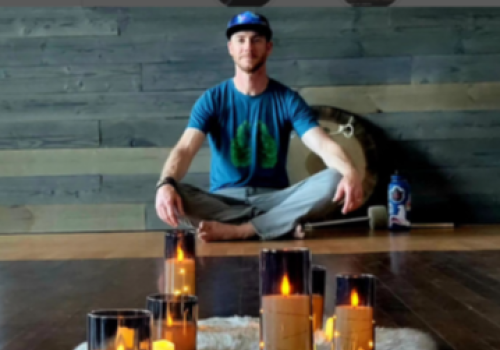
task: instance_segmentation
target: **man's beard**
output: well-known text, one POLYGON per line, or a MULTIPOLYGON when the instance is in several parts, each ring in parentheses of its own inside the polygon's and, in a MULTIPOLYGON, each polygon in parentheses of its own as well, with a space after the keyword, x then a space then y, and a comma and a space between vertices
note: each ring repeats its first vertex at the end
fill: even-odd
POLYGON ((237 63, 236 61, 236 63, 241 70, 247 73, 251 73, 250 74, 254 73, 258 70, 264 65, 266 61, 266 56, 262 57, 261 58, 257 63, 252 66, 248 67, 244 67, 237 63))

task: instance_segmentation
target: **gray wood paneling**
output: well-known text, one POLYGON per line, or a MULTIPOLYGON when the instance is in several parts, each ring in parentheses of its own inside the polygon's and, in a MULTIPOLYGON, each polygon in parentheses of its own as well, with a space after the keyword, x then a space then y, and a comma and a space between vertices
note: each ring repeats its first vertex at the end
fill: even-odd
MULTIPOLYGON (((415 141, 393 141, 388 148, 390 151, 390 160, 397 168, 404 169, 439 168, 444 167, 457 168, 464 167, 468 168, 483 167, 495 168, 500 167, 500 138, 479 140, 475 139, 455 140, 415 141)), ((497 181, 497 179, 492 178, 491 181, 497 181)))
POLYGON ((34 205, 61 204, 73 204, 93 202, 101 202, 92 199, 99 196, 101 185, 100 177, 97 175, 77 175, 75 176, 38 176, 16 177, 0 177, 0 205, 23 205, 27 204, 34 205))
POLYGON ((112 20, 94 19, 73 17, 71 18, 34 18, 24 18, 20 12, 19 17, 8 19, 0 19, 0 37, 8 38, 37 37, 58 37, 65 36, 69 37, 82 36, 114 36, 118 35, 118 21, 112 20))
POLYGON ((141 66, 137 64, 132 65, 112 64, 105 65, 68 65, 52 67, 8 67, 0 68, 0 93, 4 95, 45 94, 86 93, 92 92, 96 93, 113 92, 127 92, 140 91, 141 87, 141 66))
MULTIPOLYGON (((101 203, 154 203, 156 192, 155 186, 159 178, 159 171, 158 174, 120 175, 104 175, 102 178, 102 186, 100 196, 94 201, 101 203)), ((196 186, 207 190, 209 186, 209 173, 198 173, 190 172, 183 178, 182 182, 196 186)))
POLYGON ((473 31, 467 31, 463 33, 462 43, 463 47, 464 53, 471 54, 479 54, 496 53, 500 52, 500 46, 497 44, 500 40, 500 28, 479 28, 473 31))
MULTIPOLYGON (((267 65, 270 76, 290 86, 300 87, 311 86, 346 85, 381 84, 379 83, 396 84, 410 83, 411 58, 398 58, 364 58, 321 60, 270 60, 267 65)), ((226 61, 216 63, 195 65, 190 62, 175 62, 160 64, 145 65, 143 69, 143 83, 144 91, 192 89, 206 89, 234 75, 234 63, 226 61)))
MULTIPOLYGON (((161 118, 152 120, 117 120, 101 121, 101 145, 104 147, 172 147, 176 144, 186 127, 188 122, 187 118, 180 119, 161 118)), ((205 146, 209 145, 205 141, 205 146)))
POLYGON ((89 18, 96 17, 98 18, 103 16, 99 12, 94 9, 78 6, 72 6, 76 4, 69 3, 67 6, 41 6, 37 7, 33 6, 4 6, 0 12, 0 19, 8 19, 20 17, 31 19, 49 19, 65 17, 85 17, 89 18))
POLYGON ((473 13, 478 10, 476 8, 458 7, 409 7, 405 8, 389 8, 390 18, 390 25, 397 27, 445 27, 452 26, 470 28, 473 26, 474 22, 473 13))
MULTIPOLYGON (((222 41, 226 40, 225 33, 226 26, 232 15, 244 11, 240 9, 236 11, 234 9, 222 11, 215 9, 206 8, 210 14, 202 14, 194 11, 170 13, 152 14, 148 16, 131 16, 127 15, 128 21, 123 21, 120 30, 122 36, 138 36, 153 33, 165 33, 169 38, 193 41, 198 41, 217 38, 222 41), (178 28, 184 28, 180 32, 178 28)), ((273 31, 277 37, 300 37, 304 38, 315 37, 328 37, 331 32, 354 28, 356 14, 354 10, 343 11, 335 8, 291 8, 262 8, 257 11, 268 17, 273 31), (316 26, 310 26, 313 21, 316 26), (322 28, 319 32, 317 28, 322 28)))
MULTIPOLYGON (((59 149, 11 150, 1 150, 0 155, 0 164, 9 164, 0 168, 0 176, 48 176, 89 174, 126 175, 160 173, 163 166, 171 150, 170 148, 102 148, 88 149, 59 149)), ((203 148, 196 154, 189 169, 194 172, 208 172, 211 160, 209 148, 203 148)))
POLYGON ((412 170, 407 175, 411 185, 412 192, 419 196, 429 196, 437 194, 442 195, 454 195, 458 196, 467 195, 487 195, 493 193, 500 193, 500 168, 496 167, 482 168, 477 167, 465 168, 438 168, 437 165, 434 169, 420 170, 412 170))
MULTIPOLYGON (((146 35, 127 37, 82 37, 77 40, 70 38, 54 38, 0 39, 0 64, 4 66, 115 63, 156 63, 171 60, 180 60, 195 61, 202 57, 204 62, 216 62, 222 60, 229 60, 226 39, 222 37, 205 40, 187 35, 180 39, 171 38, 168 33, 150 33, 146 35)), ((327 33, 328 37, 318 35, 302 38, 288 37, 276 37, 273 59, 317 59, 341 57, 423 55, 453 54, 462 52, 459 32, 451 28, 425 28, 391 28, 376 30, 368 28, 342 32, 336 31, 328 32, 318 31, 318 33, 327 33)))
POLYGON ((0 122, 0 149, 25 149, 48 148, 78 148, 99 147, 99 127, 97 121, 62 121, 22 121, 0 122))
POLYGON ((102 93, 74 94, 28 95, 0 96, 0 120, 96 120, 136 118, 157 118, 187 116, 197 98, 199 98, 203 91, 183 91, 148 93, 102 93))
POLYGON ((443 56, 426 56, 414 57, 412 67, 411 80, 413 84, 452 82, 473 82, 500 81, 500 68, 498 64, 500 61, 500 55, 493 54, 491 55, 465 55, 443 56))
POLYGON ((412 200, 412 222, 454 222, 459 225, 462 224, 478 224, 499 223, 498 213, 500 212, 500 197, 498 194, 480 195, 438 195, 427 196, 414 193, 412 200))
MULTIPOLYGON (((193 105, 205 90, 195 90, 137 93, 129 93, 46 95, 28 95, 0 96, 0 120, 111 120, 137 118, 189 117, 193 105)), ((334 86, 309 87, 299 88, 299 93, 311 104, 322 104, 342 108, 357 113, 425 111, 464 110, 495 110, 500 108, 500 102, 497 97, 500 86, 499 82, 469 84, 465 83, 448 84, 396 85, 334 86)))
POLYGON ((414 140, 436 140, 497 139, 500 134, 500 111, 447 111, 445 112, 413 112, 391 113, 377 113, 364 116, 363 119, 367 120, 372 124, 383 130, 383 132, 389 139, 401 141, 414 140))
POLYGON ((452 28, 442 27, 428 27, 418 28, 411 27, 407 28, 402 28, 383 30, 370 30, 372 29, 361 30, 358 36, 360 45, 361 45, 365 56, 387 56, 420 55, 453 54, 460 52, 460 38, 459 31, 452 28))
MULTIPOLYGON (((155 187, 159 178, 159 174, 110 175, 81 175, 59 176, 34 176, 12 177, 0 177, 0 205, 8 206, 19 205, 51 205, 74 204, 105 204, 128 203, 155 203, 155 187)), ((197 173, 189 172, 181 182, 186 183, 205 189, 209 189, 209 173, 197 173)))
POLYGON ((109 205, 35 205, 11 206, 0 206, 0 234, 45 233, 101 232, 114 231, 145 231, 145 208, 143 204, 111 204, 109 205))

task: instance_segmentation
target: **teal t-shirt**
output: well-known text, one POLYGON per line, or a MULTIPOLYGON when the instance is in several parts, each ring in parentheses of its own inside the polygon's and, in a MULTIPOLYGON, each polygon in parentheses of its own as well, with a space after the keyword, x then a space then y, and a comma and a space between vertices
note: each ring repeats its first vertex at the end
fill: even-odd
POLYGON ((233 79, 231 78, 207 90, 195 103, 187 127, 196 128, 207 135, 211 151, 210 192, 227 187, 267 187, 280 189, 289 186, 289 182, 286 167, 290 137, 293 130, 301 137, 305 132, 319 124, 311 109, 298 93, 277 81, 271 79, 265 91, 257 96, 245 95, 235 88, 233 79))

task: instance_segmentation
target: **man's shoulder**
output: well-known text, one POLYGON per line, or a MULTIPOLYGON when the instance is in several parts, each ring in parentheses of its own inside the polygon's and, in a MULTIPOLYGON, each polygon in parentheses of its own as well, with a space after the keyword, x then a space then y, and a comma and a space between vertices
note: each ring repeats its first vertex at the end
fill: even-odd
POLYGON ((273 92, 285 98, 292 99, 296 98, 300 96, 297 91, 292 88, 289 86, 275 79, 271 78, 270 79, 270 87, 273 92))
POLYGON ((226 94, 231 88, 231 79, 227 79, 223 81, 213 85, 207 88, 204 93, 205 95, 216 96, 220 96, 226 94))

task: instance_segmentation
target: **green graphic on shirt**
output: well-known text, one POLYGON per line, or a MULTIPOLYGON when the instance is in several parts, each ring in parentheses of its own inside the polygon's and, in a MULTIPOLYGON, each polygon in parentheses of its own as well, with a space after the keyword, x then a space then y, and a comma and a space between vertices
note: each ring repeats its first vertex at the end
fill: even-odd
POLYGON ((251 159, 250 139, 250 124, 246 121, 240 125, 237 130, 236 136, 231 142, 230 150, 232 163, 237 167, 245 167, 250 165, 251 159))
MULTIPOLYGON (((231 141, 230 152, 232 164, 238 167, 245 167, 250 165, 252 156, 251 151, 250 138, 251 130, 250 125, 246 120, 238 127, 235 138, 231 141)), ((276 142, 268 130, 267 126, 263 123, 259 121, 258 144, 259 153, 258 156, 260 167, 268 169, 272 168, 276 165, 278 158, 278 148, 276 142)))
POLYGON ((260 122, 259 125, 259 159, 261 167, 268 169, 272 168, 276 165, 278 158, 278 148, 275 141, 272 137, 264 123, 260 122))

